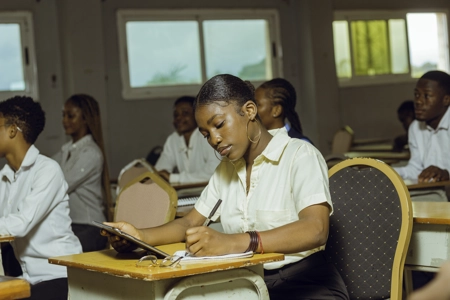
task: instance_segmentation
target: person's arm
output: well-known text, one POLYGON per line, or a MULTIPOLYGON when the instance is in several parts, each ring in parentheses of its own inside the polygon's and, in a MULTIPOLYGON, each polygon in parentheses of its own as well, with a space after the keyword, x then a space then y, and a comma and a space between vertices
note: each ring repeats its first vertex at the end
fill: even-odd
MULTIPOLYGON (((134 226, 126 222, 106 223, 105 224, 115 227, 145 242, 150 245, 156 245, 154 246, 184 241, 186 236, 186 230, 191 227, 200 226, 207 218, 197 212, 194 207, 187 215, 160 226, 152 228, 140 229, 135 228, 134 226)), ((113 236, 102 230, 102 234, 108 236, 111 244, 118 252, 127 252, 133 250, 133 246, 127 241, 117 236, 113 236)))
POLYGON ((90 147, 84 149, 79 155, 78 157, 72 157, 69 159, 75 160, 73 167, 68 170, 66 169, 64 173, 65 178, 68 184, 68 189, 67 193, 69 194, 85 183, 89 178, 96 175, 101 176, 103 169, 103 157, 101 153, 95 149, 90 147))
POLYGON ((47 215, 62 199, 66 195, 67 183, 65 182, 63 174, 56 162, 52 161, 52 163, 39 166, 35 166, 40 168, 35 174, 33 178, 27 180, 33 180, 30 192, 24 199, 13 199, 16 201, 23 201, 20 211, 8 215, 0 218, 0 234, 9 234, 18 237, 24 237, 39 223, 44 219, 47 215))
POLYGON ((414 128, 418 127, 417 121, 414 121, 409 128, 408 141, 409 149, 411 156, 409 161, 407 165, 403 167, 396 167, 392 168, 404 179, 416 180, 423 169, 423 163, 420 155, 418 142, 414 128))
MULTIPOLYGON (((329 214, 330 210, 328 204, 323 203, 310 206, 304 209, 298 214, 299 220, 291 223, 271 230, 259 232, 264 252, 293 253, 304 251, 316 248, 325 244, 327 239, 328 234, 329 214)), ((248 248, 250 241, 250 237, 248 233, 230 234, 226 234, 218 232, 210 228, 201 226, 187 229, 186 246, 189 251, 197 256, 209 256, 243 252, 248 248)), ((257 252, 262 250, 259 246, 257 252)))
POLYGON ((163 147, 163 149, 160 156, 157 161, 155 165, 155 169, 160 172, 161 171, 165 171, 169 174, 172 172, 176 165, 175 155, 176 155, 174 148, 176 147, 175 142, 175 140, 172 133, 167 139, 163 147))
POLYGON ((441 267, 439 271, 437 276, 428 284, 422 288, 413 292, 408 298, 408 300, 450 300, 450 284, 449 286, 450 278, 450 262, 446 262, 441 267))

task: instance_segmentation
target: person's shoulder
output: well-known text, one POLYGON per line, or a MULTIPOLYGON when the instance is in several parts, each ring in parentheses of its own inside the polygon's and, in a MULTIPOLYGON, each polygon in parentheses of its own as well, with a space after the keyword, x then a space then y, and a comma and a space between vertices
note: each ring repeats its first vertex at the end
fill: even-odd
POLYGON ((45 174, 51 174, 62 175, 62 170, 58 162, 53 159, 41 154, 39 154, 36 159, 34 166, 36 172, 45 172, 45 174))

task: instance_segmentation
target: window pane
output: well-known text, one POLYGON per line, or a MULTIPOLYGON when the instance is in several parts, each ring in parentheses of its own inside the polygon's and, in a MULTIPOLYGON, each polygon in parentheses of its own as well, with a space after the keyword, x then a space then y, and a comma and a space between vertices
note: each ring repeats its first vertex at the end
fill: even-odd
POLYGON ((269 53, 270 45, 267 29, 267 22, 264 20, 220 20, 218 21, 204 21, 203 25, 204 29, 206 72, 208 78, 219 74, 226 73, 234 75, 247 80, 266 80, 271 78, 271 74, 270 57, 269 53))
POLYGON ((392 70, 391 70, 393 74, 405 74, 409 73, 408 52, 406 34, 406 30, 405 21, 402 19, 390 19, 389 22, 390 51, 392 60, 391 63, 392 70))
POLYGON ((341 78, 351 78, 351 62, 349 42, 348 25, 347 21, 334 21, 333 24, 334 49, 336 69, 338 77, 341 78))
POLYGON ((355 21, 351 22, 353 55, 354 53, 355 75, 371 75, 390 74, 390 62, 388 46, 387 31, 387 25, 385 20, 373 20, 369 21, 355 21))
POLYGON ((22 55, 20 35, 20 28, 19 24, 0 24, 0 71, 0 89, 2 91, 16 91, 25 90, 25 83, 23 71, 22 55))
POLYGON ((448 72, 448 55, 447 34, 440 34, 441 31, 446 32, 445 28, 446 24, 445 18, 445 14, 427 13, 407 13, 408 30, 408 34, 410 49, 410 57, 412 68, 412 76, 417 78, 421 76, 426 72, 430 70, 440 69, 448 72), (441 22, 438 23, 439 18, 441 22), (442 20, 444 17, 444 23, 442 20))
POLYGON ((147 21, 141 22, 134 21, 126 23, 127 45, 130 82, 130 87, 158 86, 188 84, 201 84, 201 79, 200 50, 199 45, 198 25, 196 21, 147 21))

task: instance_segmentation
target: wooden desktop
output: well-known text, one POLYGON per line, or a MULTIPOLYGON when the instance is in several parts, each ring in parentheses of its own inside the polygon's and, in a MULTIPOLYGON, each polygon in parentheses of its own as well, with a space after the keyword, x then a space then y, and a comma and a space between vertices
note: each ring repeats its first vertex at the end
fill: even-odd
MULTIPOLYGON (((242 287, 242 281, 257 280, 261 282, 263 274, 263 263, 284 260, 284 254, 256 254, 250 258, 205 261, 201 262, 181 262, 181 267, 177 268, 143 267, 136 267, 136 263, 141 255, 136 253, 120 254, 111 249, 102 251, 50 258, 48 262, 68 267, 69 295, 71 300, 82 299, 164 299, 170 293, 177 289, 180 282, 184 280, 193 281, 196 277, 200 283, 214 277, 218 284, 225 278, 224 284, 231 284, 237 288, 242 287), (242 280, 233 280, 234 276, 241 277, 242 280)), ((184 249, 184 242, 157 247, 170 254, 178 250, 184 249)), ((214 295, 215 299, 229 292, 217 288, 219 295, 214 295)), ((202 293, 202 289, 193 287, 191 293, 202 293)), ((244 295, 236 292, 235 296, 231 296, 238 299, 244 295)), ((244 290, 244 294, 250 293, 247 286, 244 290)), ((267 294, 263 299, 269 299, 267 294)), ((254 290, 250 295, 255 294, 254 290)), ((265 290, 265 286, 260 288, 265 290)), ((225 297, 230 297, 229 293, 225 297)))

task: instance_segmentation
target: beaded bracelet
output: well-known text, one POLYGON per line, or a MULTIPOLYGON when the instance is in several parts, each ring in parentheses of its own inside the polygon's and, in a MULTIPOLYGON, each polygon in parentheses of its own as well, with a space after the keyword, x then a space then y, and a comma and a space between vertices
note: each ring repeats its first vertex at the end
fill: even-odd
POLYGON ((247 232, 250 236, 250 242, 248 247, 246 251, 244 252, 248 252, 250 251, 254 252, 257 250, 259 243, 258 233, 255 231, 247 231, 246 234, 247 232))

